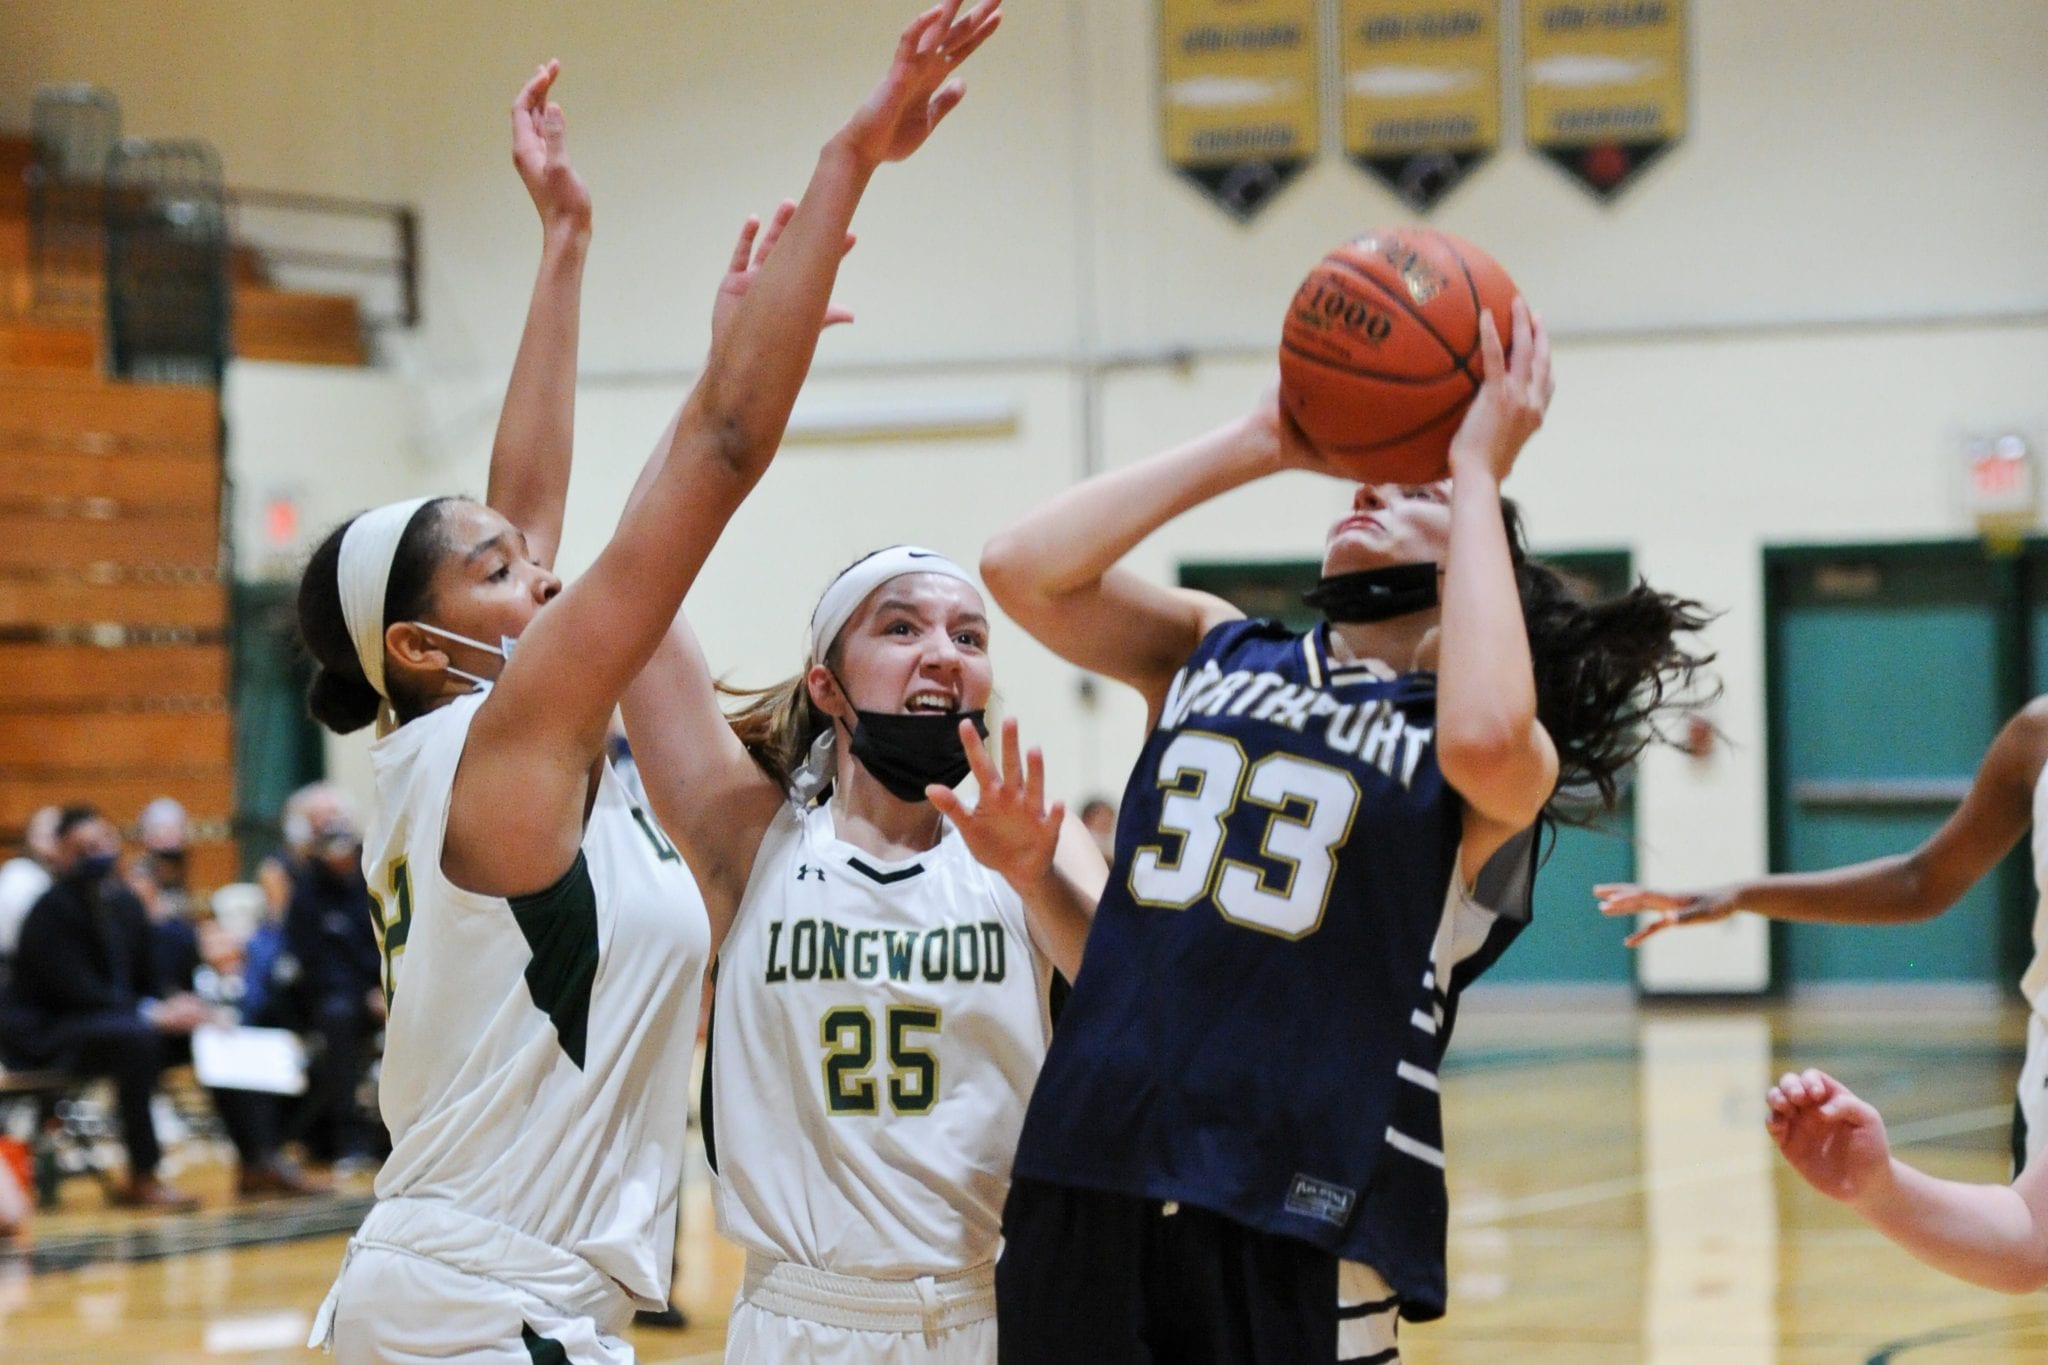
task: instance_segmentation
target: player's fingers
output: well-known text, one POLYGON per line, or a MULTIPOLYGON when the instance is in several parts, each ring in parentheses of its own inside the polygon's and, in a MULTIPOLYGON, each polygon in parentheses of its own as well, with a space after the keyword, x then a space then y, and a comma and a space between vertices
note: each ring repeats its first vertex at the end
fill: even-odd
POLYGON ((566 131, 566 117, 560 105, 549 102, 542 114, 541 127, 548 158, 553 163, 563 159, 565 153, 566 131))
POLYGON ((1487 383, 1493 383, 1506 372, 1506 364, 1498 329, 1490 310, 1482 308, 1479 323, 1482 358, 1482 378, 1487 383))
POLYGON ((753 244, 761 226, 759 217, 750 215, 742 228, 732 257, 729 263, 729 273, 737 274, 746 272, 752 252, 753 244))
POLYGON ((1525 300, 1518 294, 1511 305, 1511 343, 1508 357, 1511 377, 1520 385, 1527 385, 1530 379, 1534 348, 1532 335, 1530 311, 1525 300))
POLYGON ((899 40, 896 58, 900 62, 914 58, 920 50, 926 34, 932 29, 941 7, 935 6, 918 15, 904 31, 899 40))
POLYGON ((973 25, 965 37, 958 42, 948 46, 948 57, 955 66, 974 53, 1001 25, 1002 15, 997 12, 991 14, 985 19, 973 25))
POLYGON ((513 103, 513 109, 516 114, 537 109, 544 101, 547 88, 552 83, 554 70, 557 64, 552 61, 538 65, 533 76, 522 86, 513 103))
POLYGON ((1041 749, 1033 747, 1026 756, 1025 779, 1025 800, 1030 810, 1035 813, 1044 811, 1044 755, 1041 749))
POLYGON ((765 263, 796 211, 796 201, 786 199, 779 205, 766 226, 753 262, 756 267, 765 263))
POLYGON ((962 719, 958 726, 966 756, 977 785, 985 795, 1000 789, 1001 780, 991 764, 987 750, 980 735, 971 720, 962 719))
POLYGON ((1797 1073, 1787 1072, 1781 1075, 1776 1088, 1785 1095, 1788 1101, 1796 1104, 1802 1101, 1804 1092, 1803 1084, 1797 1073))
POLYGON ((1015 786, 1023 780, 1024 767, 1021 755, 1020 727, 1017 717, 1006 717, 1001 726, 1001 736, 1003 771, 1008 781, 1015 786))
POLYGON ((822 326, 828 327, 850 324, 855 321, 855 314, 850 310, 844 307, 834 306, 827 309, 822 326))
POLYGON ((1531 399, 1541 408, 1546 408, 1554 392, 1550 340, 1540 315, 1531 312, 1532 356, 1530 375, 1531 399))
POLYGON ((1055 832, 1055 849, 1057 838, 1057 831, 1062 828, 1066 813, 1066 808, 1064 802, 1055 800, 1049 809, 1047 815, 1048 823, 1055 832))
POLYGON ((945 83, 932 97, 928 105, 928 128, 934 128, 964 100, 966 87, 964 82, 956 78, 945 83))
POLYGON ((1632 948, 1637 947, 1660 932, 1671 927, 1674 922, 1669 916, 1654 920, 1627 936, 1624 941, 1624 946, 1632 948))
POLYGON ((842 261, 857 245, 857 235, 849 230, 845 237, 845 241, 842 251, 842 261))
POLYGON ((968 813, 957 793, 941 784, 935 783, 928 785, 925 790, 926 797, 942 815, 957 827, 962 825, 968 818, 968 813))

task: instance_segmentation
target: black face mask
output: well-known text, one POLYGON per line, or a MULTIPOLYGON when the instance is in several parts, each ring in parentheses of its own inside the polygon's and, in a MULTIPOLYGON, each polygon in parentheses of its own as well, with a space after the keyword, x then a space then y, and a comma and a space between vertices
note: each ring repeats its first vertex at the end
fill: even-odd
POLYGON ((978 734, 987 737, 984 709, 944 714, 881 713, 856 709, 849 751, 891 795, 909 803, 926 801, 926 786, 935 783, 953 788, 968 776, 970 768, 958 728, 963 717, 972 721, 978 734))
POLYGON ((1338 623, 1364 623, 1377 622, 1438 606, 1438 566, 1431 562, 1352 572, 1322 578, 1314 589, 1302 595, 1305 604, 1322 612, 1327 620, 1338 623))

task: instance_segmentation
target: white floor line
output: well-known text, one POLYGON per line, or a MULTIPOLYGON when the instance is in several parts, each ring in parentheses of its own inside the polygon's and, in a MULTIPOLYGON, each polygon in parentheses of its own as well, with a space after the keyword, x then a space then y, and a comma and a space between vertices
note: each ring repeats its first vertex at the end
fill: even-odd
MULTIPOLYGON (((1637 1194, 1647 1190, 1756 1173, 1759 1162, 1746 1158, 1734 1161, 1701 1164, 1658 1173, 1641 1173, 1482 1205, 1462 1211, 1454 1209, 1449 1223, 1454 1227, 1485 1226, 1525 1216, 1600 1203, 1637 1194)), ((1889 1138, 1894 1148, 2003 1126, 2011 1122, 2011 1105, 1993 1106, 1888 1127, 1889 1138)))

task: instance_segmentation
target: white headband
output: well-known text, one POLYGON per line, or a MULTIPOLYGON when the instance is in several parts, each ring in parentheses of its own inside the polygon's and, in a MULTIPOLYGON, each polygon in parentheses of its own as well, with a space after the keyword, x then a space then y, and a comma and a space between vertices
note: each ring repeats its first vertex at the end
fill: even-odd
POLYGON ((344 533, 338 557, 337 579, 343 617, 366 679, 379 696, 388 701, 384 663, 385 604, 394 556, 415 514, 432 498, 424 497, 388 504, 360 514, 344 533))
POLYGON ((956 579, 978 589, 975 579, 962 567, 942 554, 918 546, 899 545, 875 552, 843 571, 824 592, 811 617, 811 661, 822 662, 830 647, 870 593, 889 580, 910 574, 931 573, 956 579))

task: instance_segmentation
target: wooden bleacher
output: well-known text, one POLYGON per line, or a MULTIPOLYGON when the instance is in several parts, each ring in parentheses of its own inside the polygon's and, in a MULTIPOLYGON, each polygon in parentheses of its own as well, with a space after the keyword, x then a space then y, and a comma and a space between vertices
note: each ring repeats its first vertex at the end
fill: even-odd
MULTIPOLYGON (((78 272, 62 281, 62 306, 38 308, 30 268, 30 229, 23 173, 33 162, 33 145, 25 135, 0 134, 0 368, 53 368, 89 371, 99 368, 102 327, 100 307, 102 285, 90 255, 77 262, 78 272)), ((368 360, 358 305, 354 296, 277 289, 258 252, 238 246, 231 257, 233 349, 238 358, 358 367, 368 360)))
POLYGON ((228 605, 220 552, 222 468, 217 394, 205 387, 116 384, 73 366, 0 367, 0 843, 16 842, 29 813, 41 805, 88 799, 131 828, 147 801, 166 794, 184 803, 203 835, 193 848, 193 884, 210 888, 238 878, 239 853, 226 836, 234 813, 233 733, 229 705, 228 605))

